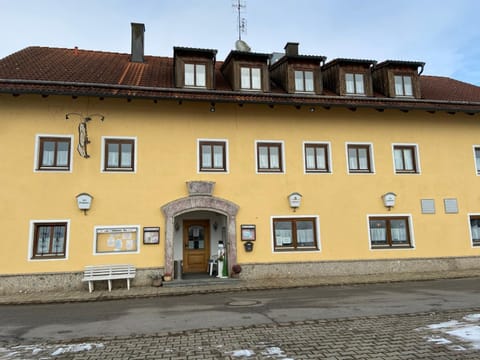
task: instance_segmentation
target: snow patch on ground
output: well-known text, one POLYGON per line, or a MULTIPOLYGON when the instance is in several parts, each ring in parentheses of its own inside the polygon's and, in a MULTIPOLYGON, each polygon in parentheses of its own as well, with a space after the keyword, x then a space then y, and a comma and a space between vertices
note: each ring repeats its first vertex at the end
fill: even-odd
POLYGON ((36 345, 20 345, 9 348, 4 348, 0 347, 0 359, 10 360, 17 359, 26 359, 32 356, 41 356, 42 359, 50 359, 63 354, 72 353, 76 353, 84 351, 88 351, 104 347, 103 343, 81 343, 79 344, 46 345, 34 344, 36 345))
POLYGON ((231 355, 234 357, 249 357, 255 355, 255 353, 251 350, 246 349, 244 350, 237 350, 233 351, 231 355))
POLYGON ((257 353, 254 351, 249 349, 235 350, 229 353, 232 357, 244 358, 248 358, 257 354, 260 354, 263 356, 267 356, 267 358, 271 359, 294 360, 293 358, 289 358, 279 347, 266 345, 263 343, 253 347, 261 349, 257 349, 257 353))
POLYGON ((428 331, 434 334, 424 337, 428 342, 432 342, 438 345, 445 345, 450 349, 455 351, 476 350, 480 350, 480 314, 470 314, 463 317, 461 321, 453 320, 436 324, 432 324, 416 330, 424 331, 428 331))

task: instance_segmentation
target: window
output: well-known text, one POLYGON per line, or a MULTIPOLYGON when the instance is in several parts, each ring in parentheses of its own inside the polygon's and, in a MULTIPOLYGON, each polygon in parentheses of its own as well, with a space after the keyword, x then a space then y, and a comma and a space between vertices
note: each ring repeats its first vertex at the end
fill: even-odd
POLYGON ((283 172, 282 143, 271 142, 257 142, 257 172, 283 172))
POLYGON ((275 251, 289 250, 318 250, 319 246, 318 245, 316 225, 316 218, 273 218, 273 226, 274 248, 275 251))
POLYGON ((348 167, 350 173, 372 173, 373 171, 371 161, 371 146, 363 144, 350 144, 347 146, 348 160, 348 167))
POLYGON ((241 87, 242 89, 253 90, 261 90, 261 69, 257 68, 241 67, 241 87))
POLYGON ((476 146, 475 148, 474 146, 474 153, 476 169, 477 174, 480 175, 480 146, 476 146))
POLYGON ((305 165, 305 170, 307 173, 312 172, 330 172, 329 155, 329 145, 325 143, 304 143, 305 165))
POLYGON ((480 215, 470 215, 469 219, 470 223, 470 230, 472 245, 475 246, 480 246, 480 215))
POLYGON ((349 94, 365 95, 364 84, 364 75, 362 74, 347 73, 345 74, 346 88, 346 93, 349 94))
POLYGON ((226 141, 206 141, 199 141, 199 171, 222 172, 227 172, 226 155, 226 141))
POLYGON ((393 216, 391 217, 369 217, 370 244, 372 248, 411 248, 410 230, 409 223, 409 218, 405 216, 393 216))
POLYGON ((185 86, 198 87, 206 87, 206 64, 185 64, 185 75, 184 79, 185 83, 185 86))
POLYGON ((394 157, 394 164, 396 173, 417 173, 418 171, 417 163, 416 158, 416 146, 410 145, 393 145, 394 157))
POLYGON ((105 139, 104 144, 105 144, 104 157, 104 171, 134 171, 134 157, 135 141, 132 139, 115 139, 111 138, 109 139, 105 139))
POLYGON ((295 80, 295 91, 300 92, 314 92, 314 76, 312 71, 302 71, 296 70, 295 72, 294 70, 295 80))
POLYGON ((39 137, 38 140, 39 148, 37 170, 70 170, 71 148, 71 137, 51 137, 39 137))
POLYGON ((413 96, 412 80, 410 76, 406 76, 396 75, 394 76, 395 88, 395 95, 398 96, 413 96))
POLYGON ((53 222, 51 223, 34 223, 33 245, 33 249, 31 258, 34 259, 57 258, 65 258, 66 254, 67 224, 67 222, 53 222))

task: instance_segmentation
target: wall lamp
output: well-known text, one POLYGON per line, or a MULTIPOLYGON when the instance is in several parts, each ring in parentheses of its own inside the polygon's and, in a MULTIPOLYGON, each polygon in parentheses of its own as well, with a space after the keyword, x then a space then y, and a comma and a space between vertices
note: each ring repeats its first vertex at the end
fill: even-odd
POLYGON ((292 208, 294 212, 295 212, 298 207, 300 207, 302 198, 302 195, 297 192, 292 192, 288 197, 290 207, 292 208))
POLYGON ((211 103, 210 112, 215 112, 216 111, 215 107, 215 103, 211 103))
POLYGON ((86 213, 91 207, 91 205, 93 198, 90 194, 86 193, 81 193, 76 196, 77 201, 77 205, 80 210, 84 211, 84 215, 88 215, 86 213))
POLYGON ((388 211, 392 210, 390 209, 395 206, 396 196, 398 196, 394 193, 392 192, 388 192, 381 196, 385 207, 387 207, 388 211))

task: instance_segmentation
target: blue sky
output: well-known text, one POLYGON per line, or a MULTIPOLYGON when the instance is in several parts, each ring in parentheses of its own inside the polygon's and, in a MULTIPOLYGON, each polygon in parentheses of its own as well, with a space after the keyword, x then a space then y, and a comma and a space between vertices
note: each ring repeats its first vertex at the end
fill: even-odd
MULTIPOLYGON (((421 61, 426 63, 424 74, 450 77, 480 86, 480 1, 474 0, 243 0, 247 3, 243 15, 247 23, 247 31, 241 36, 255 52, 269 53, 282 51, 287 42, 299 42, 301 54, 326 56, 328 61, 338 57, 376 60, 380 62, 387 59, 421 61)), ((126 53, 130 52, 130 22, 145 23, 145 54, 159 56, 172 56, 174 46, 218 49, 217 60, 223 60, 232 49, 237 38, 237 15, 232 5, 237 0, 0 0, 0 59, 27 46, 65 47, 126 53)))

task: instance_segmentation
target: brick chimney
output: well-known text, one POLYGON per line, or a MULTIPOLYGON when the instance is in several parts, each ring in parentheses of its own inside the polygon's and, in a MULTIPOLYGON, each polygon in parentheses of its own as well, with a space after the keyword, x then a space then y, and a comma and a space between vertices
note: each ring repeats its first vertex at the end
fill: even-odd
POLYGON ((140 23, 131 23, 132 34, 131 45, 131 62, 144 62, 144 39, 145 25, 140 23))

